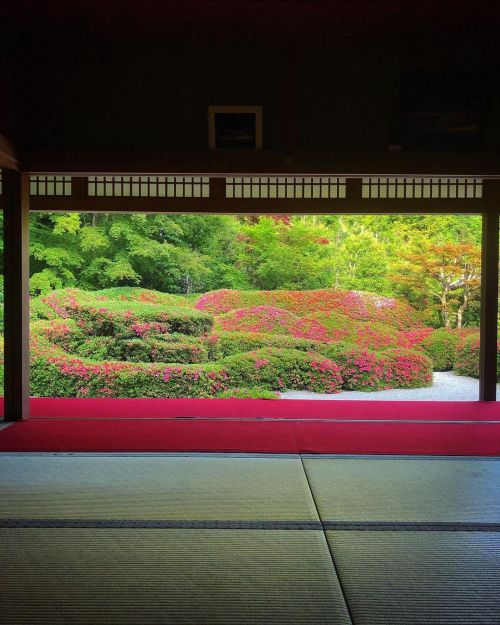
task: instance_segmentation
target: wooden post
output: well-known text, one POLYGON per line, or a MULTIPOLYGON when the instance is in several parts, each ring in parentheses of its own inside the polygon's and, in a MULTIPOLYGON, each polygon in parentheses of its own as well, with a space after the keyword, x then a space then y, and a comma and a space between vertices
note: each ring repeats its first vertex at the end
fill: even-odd
POLYGON ((498 290, 499 236, 499 215, 497 210, 482 215, 482 265, 481 298, 480 354, 480 401, 496 401, 496 371, 497 349, 498 299, 498 290))
POLYGON ((5 307, 4 320, 5 345, 4 352, 5 365, 4 384, 4 420, 9 421, 19 420, 29 416, 29 176, 14 170, 3 170, 4 210, 4 303, 5 307))

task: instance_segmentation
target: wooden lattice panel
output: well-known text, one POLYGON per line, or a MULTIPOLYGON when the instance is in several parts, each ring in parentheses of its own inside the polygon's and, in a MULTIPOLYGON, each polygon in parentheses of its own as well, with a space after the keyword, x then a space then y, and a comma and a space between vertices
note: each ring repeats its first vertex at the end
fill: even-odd
POLYGON ((71 196, 72 190, 71 176, 41 175, 30 175, 30 195, 35 196, 71 196))
POLYGON ((482 178, 470 178, 452 177, 448 178, 438 177, 368 177, 362 179, 362 197, 366 199, 482 199, 482 178))
POLYGON ((188 198, 207 198, 210 194, 209 177, 177 176, 90 176, 88 180, 88 195, 94 197, 165 197, 188 198))
POLYGON ((271 198, 284 199, 344 199, 346 195, 346 178, 332 177, 253 177, 226 177, 226 198, 236 198, 267 199, 271 198))

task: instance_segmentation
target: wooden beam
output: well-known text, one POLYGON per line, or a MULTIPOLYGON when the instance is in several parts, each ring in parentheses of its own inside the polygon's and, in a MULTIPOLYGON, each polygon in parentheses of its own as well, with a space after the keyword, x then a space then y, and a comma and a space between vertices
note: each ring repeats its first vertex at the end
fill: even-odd
POLYGON ((360 193, 349 193, 350 189, 361 187, 359 180, 354 180, 348 191, 348 199, 262 199, 226 198, 223 180, 211 179, 211 198, 113 197, 89 197, 84 194, 80 184, 72 196, 32 196, 30 202, 30 210, 39 211, 116 212, 177 213, 250 214, 380 214, 479 214, 497 210, 498 202, 484 199, 361 199, 360 193))
POLYGON ((28 417, 29 413, 29 243, 28 239, 29 227, 29 179, 27 175, 13 170, 3 170, 4 201, 4 226, 3 230, 4 242, 4 331, 5 339, 4 358, 5 362, 4 385, 4 420, 9 421, 19 420, 28 417))
POLYGON ((454 176, 499 177, 498 163, 500 159, 499 152, 477 153, 410 152, 314 151, 293 150, 291 145, 286 152, 267 150, 131 150, 116 149, 86 150, 23 150, 23 170, 33 174, 97 175, 102 174, 163 174, 208 175, 216 176, 253 174, 258 175, 294 175, 383 176, 424 176, 429 175, 454 176))
POLYGON ((480 350, 480 400, 487 401, 496 401, 496 380, 498 308, 499 248, 499 215, 498 211, 483 215, 482 234, 482 266, 481 299, 480 350))
POLYGON ((4 135, 0 134, 0 168, 11 169, 18 170, 19 161, 18 157, 13 148, 11 144, 8 140, 4 135))

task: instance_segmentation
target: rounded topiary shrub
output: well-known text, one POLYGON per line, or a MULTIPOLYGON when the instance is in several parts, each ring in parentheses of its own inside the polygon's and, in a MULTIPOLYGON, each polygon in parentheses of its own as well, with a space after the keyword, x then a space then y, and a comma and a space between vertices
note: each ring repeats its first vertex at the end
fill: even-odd
POLYGON ((216 318, 216 329, 223 331, 239 331, 265 333, 278 333, 282 334, 291 330, 300 319, 293 313, 281 308, 270 306, 254 306, 252 307, 239 309, 222 315, 216 318))
POLYGON ((327 346, 323 351, 326 356, 338 364, 343 381, 342 386, 343 390, 369 391, 382 390, 392 388, 387 381, 387 372, 388 362, 382 355, 374 351, 348 343, 341 342, 327 346))
POLYGON ((387 369, 386 380, 391 388, 415 388, 431 386, 433 378, 431 373, 433 372, 431 359, 418 351, 401 348, 395 348, 383 351, 383 357, 388 360, 389 365, 387 369))
POLYGON ((368 391, 385 390, 396 388, 412 388, 428 386, 432 384, 432 364, 429 358, 415 350, 409 350, 402 348, 387 349, 381 353, 354 345, 343 343, 338 343, 327 347, 323 350, 324 354, 339 365, 343 381, 342 389, 349 390, 368 391))
MULTIPOLYGON (((480 367, 480 333, 473 333, 462 337, 457 346, 456 357, 454 371, 459 375, 474 377, 479 379, 480 367)), ((497 346, 497 379, 500 379, 500 340, 497 346)))
POLYGON ((450 330, 442 329, 437 329, 424 338, 420 344, 424 352, 432 361, 434 371, 449 371, 453 369, 455 362, 457 347, 460 338, 458 334, 450 330))
POLYGON ((284 391, 294 389, 325 393, 336 393, 341 389, 342 380, 338 365, 320 354, 304 352, 297 350, 263 348, 258 350, 228 357, 220 361, 229 377, 229 382, 232 386, 257 387, 272 390, 284 391))
POLYGON ((210 360, 217 360, 224 357, 236 354, 250 351, 265 347, 274 347, 282 349, 297 349, 303 351, 317 351, 322 343, 312 340, 298 338, 288 335, 251 332, 222 332, 217 334, 213 334, 205 338, 205 344, 208 348, 210 360))

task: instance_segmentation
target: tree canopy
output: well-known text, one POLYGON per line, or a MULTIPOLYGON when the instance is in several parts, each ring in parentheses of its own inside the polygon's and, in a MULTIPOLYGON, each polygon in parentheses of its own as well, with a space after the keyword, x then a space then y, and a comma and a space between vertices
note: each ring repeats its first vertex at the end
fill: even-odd
POLYGON ((77 213, 46 213, 31 213, 30 222, 30 289, 33 296, 73 285, 88 290, 119 286, 140 286, 160 291, 187 295, 223 288, 242 289, 308 289, 333 288, 373 292, 381 295, 404 297, 414 306, 424 312, 430 325, 451 327, 478 323, 479 303, 481 222, 479 217, 463 215, 426 215, 399 216, 369 215, 289 216, 169 215, 77 213))

